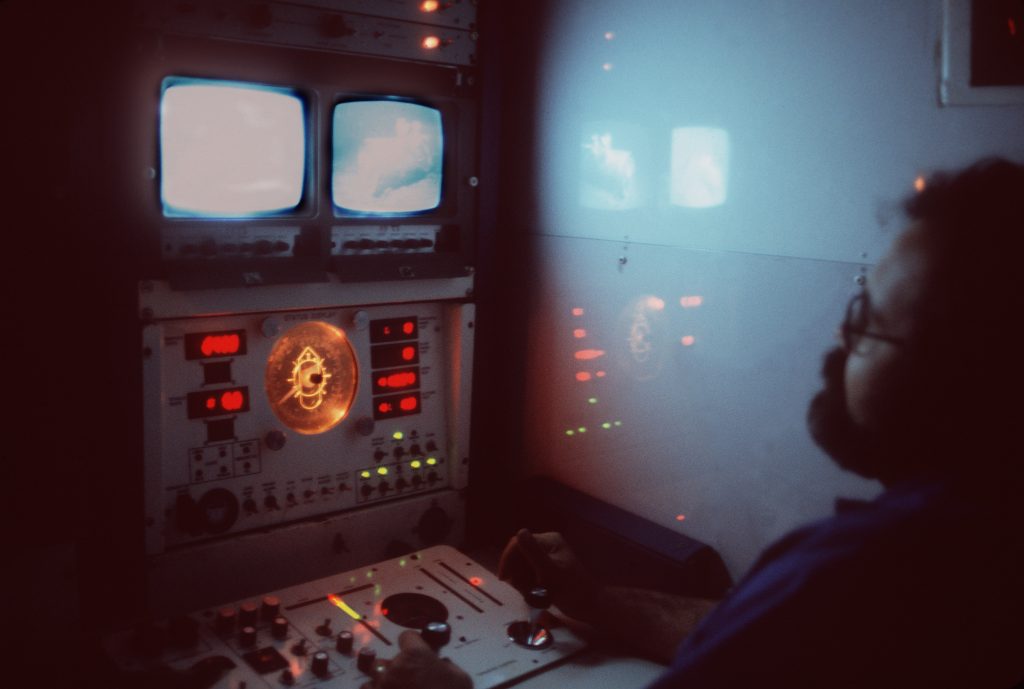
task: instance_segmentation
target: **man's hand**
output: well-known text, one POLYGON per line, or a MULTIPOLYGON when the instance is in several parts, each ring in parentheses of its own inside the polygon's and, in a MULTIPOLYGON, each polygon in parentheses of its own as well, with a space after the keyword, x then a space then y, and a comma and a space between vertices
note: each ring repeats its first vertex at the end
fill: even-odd
POLYGON ((544 586, 549 590, 554 604, 567 615, 583 622, 596 623, 603 588, 585 568, 568 546, 561 534, 555 532, 534 534, 523 528, 511 539, 501 556, 498 573, 499 578, 509 582, 522 592, 537 586, 544 586))
POLYGON ((399 638, 400 653, 389 661, 380 662, 383 669, 377 672, 372 680, 362 685, 362 689, 471 689, 473 685, 471 678, 460 668, 447 659, 441 659, 416 631, 409 630, 402 633, 399 638))

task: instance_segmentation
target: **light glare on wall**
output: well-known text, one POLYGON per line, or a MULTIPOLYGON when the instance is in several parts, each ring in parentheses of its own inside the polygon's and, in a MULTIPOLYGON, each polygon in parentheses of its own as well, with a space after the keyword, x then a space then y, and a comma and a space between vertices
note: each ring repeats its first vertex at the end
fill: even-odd
POLYGON ((673 205, 692 208, 707 208, 724 204, 727 196, 729 157, 729 134, 723 129, 707 127, 679 127, 672 130, 671 155, 670 200, 673 205))
POLYGON ((644 147, 645 134, 642 129, 633 125, 618 123, 593 123, 584 130, 581 145, 581 168, 580 203, 585 207, 601 210, 626 210, 639 207, 643 203, 642 184, 640 178, 639 149, 644 147))

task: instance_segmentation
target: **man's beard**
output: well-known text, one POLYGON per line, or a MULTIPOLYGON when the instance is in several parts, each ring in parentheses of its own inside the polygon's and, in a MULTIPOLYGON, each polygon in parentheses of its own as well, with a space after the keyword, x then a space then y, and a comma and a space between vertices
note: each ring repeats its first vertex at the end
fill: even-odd
POLYGON ((857 424, 851 417, 846 403, 845 384, 845 367, 848 354, 839 347, 827 352, 824 360, 822 372, 825 387, 811 400, 807 414, 808 428, 813 439, 840 467, 871 479, 885 479, 896 467, 891 466, 891 457, 887 458, 892 448, 879 433, 873 432, 857 424))

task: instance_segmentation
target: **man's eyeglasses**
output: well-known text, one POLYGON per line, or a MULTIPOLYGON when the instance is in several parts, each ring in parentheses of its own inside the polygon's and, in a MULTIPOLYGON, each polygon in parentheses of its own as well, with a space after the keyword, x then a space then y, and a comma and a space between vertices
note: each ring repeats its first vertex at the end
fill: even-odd
POLYGON ((853 296, 847 307, 845 317, 839 328, 840 343, 844 350, 851 353, 855 352, 864 338, 875 339, 899 346, 906 344, 905 339, 870 331, 868 327, 870 320, 870 303, 867 292, 863 291, 853 296))

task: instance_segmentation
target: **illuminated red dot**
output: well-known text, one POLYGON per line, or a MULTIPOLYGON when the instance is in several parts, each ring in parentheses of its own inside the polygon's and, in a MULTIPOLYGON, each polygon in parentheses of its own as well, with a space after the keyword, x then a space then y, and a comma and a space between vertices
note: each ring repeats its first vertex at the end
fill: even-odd
POLYGON ((244 405, 244 397, 241 391, 235 390, 225 392, 221 397, 221 405, 226 410, 232 411, 241 409, 244 405))
POLYGON ((408 322, 403 323, 402 329, 405 334, 409 335, 413 333, 415 328, 415 324, 410 321, 406 321, 408 322))
POLYGON ((386 413, 391 412, 393 408, 391 404, 386 402, 383 402, 378 405, 378 410, 382 413, 386 413))
POLYGON ((681 342, 683 346, 689 346, 693 345, 695 341, 695 336, 688 336, 681 337, 681 342))
POLYGON ((605 356, 605 351, 596 349, 586 349, 577 351, 574 353, 574 357, 579 360, 591 360, 605 356))
POLYGON ((216 399, 212 397, 206 399, 206 408, 212 410, 216 408, 216 399))
POLYGON ((676 520, 681 522, 685 520, 685 515, 681 514, 680 514, 676 516, 676 520))
POLYGON ((602 378, 606 376, 606 372, 604 371, 598 371, 597 370, 596 375, 598 378, 602 378))
POLYGON ((418 401, 416 397, 405 397, 400 402, 400 406, 402 410, 407 411, 411 411, 416 409, 418 405, 418 401))
POLYGON ((483 581, 480 577, 476 577, 474 576, 469 579, 470 582, 473 586, 478 587, 482 585, 483 581))
POLYGON ((572 309, 572 315, 575 316, 582 316, 584 313, 584 309, 579 307, 576 307, 572 309))
POLYGON ((388 385, 388 378, 387 376, 383 376, 378 379, 378 386, 381 387, 387 387, 388 385))
POLYGON ((410 361, 414 359, 416 354, 416 348, 412 346, 407 346, 402 349, 402 358, 406 361, 410 361))
POLYGON ((390 326, 384 326, 383 329, 383 334, 386 335, 391 335, 392 331, 390 326))
POLYGON ((585 329, 579 328, 573 331, 574 337, 578 339, 584 338, 587 334, 585 329))
POLYGON ((225 334, 223 335, 211 335, 204 337, 200 347, 202 352, 205 356, 233 354, 238 352, 240 348, 240 339, 238 334, 225 334))
POLYGON ((577 381, 584 382, 590 380, 592 376, 589 372, 577 372, 575 375, 577 381))

